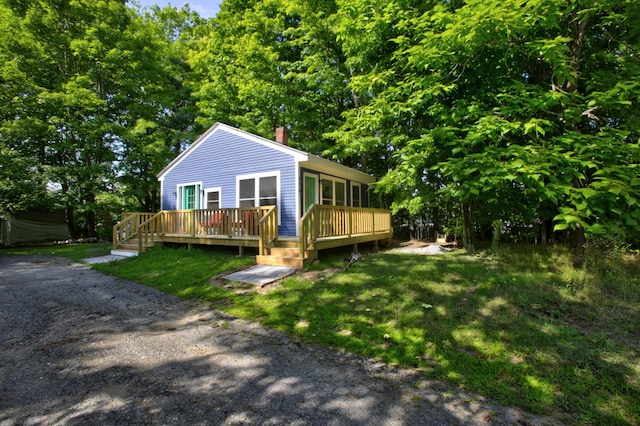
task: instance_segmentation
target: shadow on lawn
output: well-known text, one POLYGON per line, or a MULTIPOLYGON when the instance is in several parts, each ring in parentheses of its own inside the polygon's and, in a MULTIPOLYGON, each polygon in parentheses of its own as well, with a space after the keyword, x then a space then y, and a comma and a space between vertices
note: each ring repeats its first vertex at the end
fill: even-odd
MULTIPOLYGON (((0 423, 111 424, 278 424, 291 423, 364 425, 390 423, 416 424, 435 423, 478 423, 497 414, 470 400, 453 395, 447 387, 436 384, 421 393, 401 380, 378 380, 385 367, 374 370, 347 354, 305 347, 281 334, 205 309, 195 309, 153 289, 108 277, 82 267, 64 265, 45 259, 35 262, 5 261, 0 257, 0 277, 3 284, 0 303, 13 308, 0 331, 2 352, 0 398, 0 423)), ((516 411, 512 417, 500 419, 511 423, 523 417, 516 411)))
POLYGON ((419 368, 429 377, 446 380, 473 390, 480 390, 504 403, 517 405, 535 412, 556 412, 560 410, 581 422, 605 424, 637 424, 640 417, 637 405, 640 395, 636 372, 629 367, 637 358, 637 330, 630 341, 612 339, 617 324, 602 321, 598 307, 584 300, 569 297, 561 277, 542 254, 531 253, 510 265, 499 259, 461 255, 427 256, 384 254, 369 256, 351 266, 349 270, 312 283, 285 284, 285 294, 266 294, 266 298, 283 298, 261 318, 265 323, 277 326, 287 322, 287 318, 299 318, 286 330, 313 340, 355 351, 365 356, 379 358, 389 363, 419 368))

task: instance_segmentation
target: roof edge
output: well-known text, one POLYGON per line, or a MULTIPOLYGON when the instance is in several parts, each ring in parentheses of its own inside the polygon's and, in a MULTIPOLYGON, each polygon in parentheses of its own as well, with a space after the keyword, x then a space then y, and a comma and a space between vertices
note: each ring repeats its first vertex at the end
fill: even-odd
POLYGON ((210 137, 213 133, 220 130, 232 133, 260 144, 280 151, 293 156, 297 162, 305 162, 310 165, 317 165, 326 170, 335 170, 351 176, 362 182, 374 182, 375 178, 367 173, 348 167, 336 162, 297 149, 234 127, 220 122, 216 122, 202 134, 181 153, 176 157, 155 176, 161 182, 168 173, 205 140, 210 137))

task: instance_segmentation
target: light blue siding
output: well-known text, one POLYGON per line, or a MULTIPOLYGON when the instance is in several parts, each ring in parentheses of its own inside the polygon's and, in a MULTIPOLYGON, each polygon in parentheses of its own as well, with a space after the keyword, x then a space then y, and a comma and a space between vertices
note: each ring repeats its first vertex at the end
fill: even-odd
POLYGON ((237 207, 236 176, 272 172, 279 172, 279 196, 280 224, 279 231, 281 235, 295 235, 297 226, 296 209, 296 164, 293 156, 276 148, 265 145, 219 128, 212 132, 192 150, 164 174, 162 186, 162 210, 175 210, 177 205, 177 186, 184 183, 201 182, 203 190, 214 187, 220 187, 222 191, 221 208, 237 207))

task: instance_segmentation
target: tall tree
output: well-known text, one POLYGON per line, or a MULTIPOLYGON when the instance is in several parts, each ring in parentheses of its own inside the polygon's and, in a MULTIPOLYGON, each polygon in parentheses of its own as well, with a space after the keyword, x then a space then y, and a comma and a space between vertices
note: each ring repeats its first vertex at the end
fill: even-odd
POLYGON ((334 1, 236 1, 230 0, 223 3, 219 14, 209 22, 209 26, 192 53, 191 63, 199 75, 200 85, 197 95, 201 122, 210 125, 217 120, 271 138, 276 127, 285 126, 290 128, 291 144, 320 155, 331 145, 324 133, 337 128, 342 122, 341 113, 351 106, 351 98, 344 82, 345 78, 344 58, 332 30, 337 7, 334 1))
POLYGON ((103 190, 110 177, 110 166, 114 158, 111 148, 112 138, 111 125, 106 102, 112 93, 112 74, 121 31, 126 27, 129 17, 123 1, 85 2, 58 0, 41 0, 26 4, 3 0, 0 7, 19 31, 6 34, 10 39, 3 46, 4 54, 12 58, 9 68, 15 68, 14 76, 22 75, 25 85, 15 93, 2 119, 3 134, 7 136, 6 143, 22 157, 36 159, 41 171, 45 172, 47 185, 58 186, 61 202, 66 210, 71 232, 77 234, 75 223, 76 209, 82 214, 85 230, 90 235, 95 235, 96 226, 95 207, 95 195, 103 190))
POLYGON ((497 218, 512 222, 523 218, 531 222, 549 219, 554 221, 556 230, 572 229, 577 255, 584 229, 590 234, 637 232, 639 219, 636 205, 640 199, 637 120, 638 114, 638 32, 633 25, 633 17, 639 15, 636 2, 567 2, 540 0, 525 2, 469 1, 463 4, 449 3, 437 4, 425 13, 407 15, 392 25, 403 32, 394 37, 394 67, 378 72, 380 84, 367 108, 371 114, 403 126, 408 122, 416 123, 414 137, 393 148, 397 165, 384 183, 387 189, 404 186, 411 188, 398 203, 408 206, 426 185, 444 186, 440 194, 459 204, 466 245, 471 248, 475 222, 480 218, 489 223, 497 218), (494 202, 507 199, 523 200, 513 204, 494 202), (537 212, 534 217, 525 210, 537 212))
POLYGON ((159 190, 156 174, 201 132, 201 127, 194 122, 197 113, 190 84, 192 71, 187 62, 188 49, 196 30, 206 22, 186 6, 179 9, 170 7, 161 8, 154 6, 150 11, 142 12, 133 19, 127 30, 121 53, 123 61, 119 88, 110 102, 115 113, 120 141, 118 155, 119 182, 125 195, 134 197, 144 211, 156 211, 159 207, 159 190))
POLYGON ((27 169, 3 168, 2 174, 14 177, 2 192, 12 196, 11 208, 25 208, 38 203, 53 189, 58 203, 65 209, 72 234, 95 235, 101 210, 97 196, 103 192, 117 191, 136 198, 144 210, 158 209, 156 173, 200 130, 193 124, 196 112, 186 77, 190 71, 186 61, 186 37, 203 20, 188 9, 155 8, 147 14, 128 8, 123 0, 100 1, 40 0, 29 3, 0 0, 3 33, 0 39, 0 77, 3 83, 0 130, 0 148, 18 164, 24 164, 27 169), (31 190, 25 198, 24 186, 28 183, 31 190))

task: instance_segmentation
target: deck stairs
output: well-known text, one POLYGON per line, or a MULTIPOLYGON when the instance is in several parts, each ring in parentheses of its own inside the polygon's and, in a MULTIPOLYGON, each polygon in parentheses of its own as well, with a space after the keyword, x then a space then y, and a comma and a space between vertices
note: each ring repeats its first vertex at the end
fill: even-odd
POLYGON ((130 241, 125 244, 121 244, 115 249, 111 249, 111 254, 119 256, 130 257, 137 256, 139 253, 137 240, 133 241, 130 241))
MULTIPOLYGON (((300 269, 304 267, 306 261, 313 260, 313 251, 306 252, 304 258, 300 258, 299 242, 291 240, 277 240, 274 245, 268 249, 268 254, 260 255, 256 255, 256 263, 259 264, 273 266, 286 266, 300 269)), ((139 254, 137 241, 133 241, 126 244, 119 245, 117 249, 110 250, 112 255, 125 256, 136 256, 139 254)))
POLYGON ((300 269, 304 267, 305 263, 313 260, 317 257, 315 251, 311 250, 306 252, 304 257, 300 256, 300 244, 298 240, 291 240, 281 239, 276 241, 275 240, 273 247, 268 248, 266 254, 256 256, 256 263, 258 264, 274 266, 286 266, 300 269))

